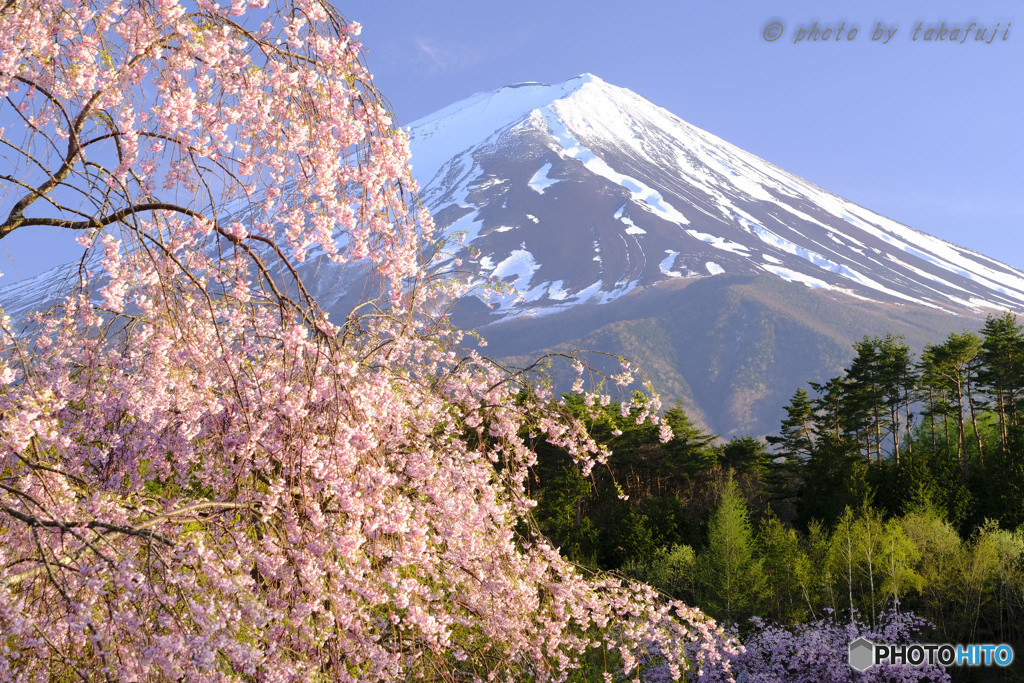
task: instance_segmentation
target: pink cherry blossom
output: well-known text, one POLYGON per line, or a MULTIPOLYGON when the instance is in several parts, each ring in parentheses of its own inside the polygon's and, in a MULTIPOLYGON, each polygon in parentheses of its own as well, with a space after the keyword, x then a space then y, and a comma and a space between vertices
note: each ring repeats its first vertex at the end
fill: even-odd
MULTIPOLYGON (((658 664, 681 676, 728 675, 738 644, 696 609, 662 601, 651 588, 585 572, 564 560, 534 528, 526 479, 536 460, 526 433, 568 449, 584 473, 609 456, 543 385, 462 348, 462 333, 432 315, 434 300, 459 291, 459 284, 427 278, 420 255, 434 228, 415 198, 406 136, 396 129, 362 59, 358 31, 325 2, 130 0, 23 0, 0 10, 0 74, 5 140, 16 140, 22 184, 5 194, 0 235, 48 224, 82 232, 86 254, 63 301, 28 324, 0 323, 0 680, 393 680, 417 677, 564 680, 583 663, 633 677, 658 664), (374 274, 380 289, 340 325, 331 321, 295 274, 297 263, 312 254, 374 274)), ((657 399, 635 393, 623 410, 656 424, 657 399)), ((628 389, 635 371, 626 363, 610 382, 628 389)), ((584 398, 594 411, 611 400, 597 389, 584 398)))

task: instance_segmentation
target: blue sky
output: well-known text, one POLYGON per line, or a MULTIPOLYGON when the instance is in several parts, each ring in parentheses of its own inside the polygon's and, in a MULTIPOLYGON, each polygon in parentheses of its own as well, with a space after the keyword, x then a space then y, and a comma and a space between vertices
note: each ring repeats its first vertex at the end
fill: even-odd
MULTIPOLYGON (((1024 77, 1024 5, 1012 0, 986 1, 903 0, 897 3, 868 0, 730 0, 723 2, 684 0, 617 2, 562 0, 520 0, 514 4, 483 1, 359 0, 336 3, 345 16, 362 24, 367 60, 378 84, 403 125, 468 95, 522 81, 560 82, 585 71, 640 94, 682 118, 831 191, 909 225, 1024 268, 1024 77), (948 30, 976 25, 965 44, 924 40, 926 30, 944 24, 948 30), (801 28, 808 33, 816 21, 820 36, 831 28, 830 41, 794 41, 801 28), (886 44, 871 39, 879 23, 896 31, 886 44), (770 43, 762 35, 770 22, 782 24, 782 36, 770 43), (979 29, 997 37, 988 45, 973 40, 979 29), (845 24, 839 43, 833 36, 845 24), (922 23, 916 43, 912 33, 922 23)), ((74 257, 77 249, 69 235, 18 231, 0 244, 0 286, 74 257)))
POLYGON ((805 2, 782 0, 587 2, 521 0, 515 3, 366 0, 337 4, 345 16, 362 24, 368 62, 403 125, 472 93, 523 81, 560 82, 585 71, 638 93, 690 122, 846 198, 916 228, 980 251, 1024 270, 1024 128, 1024 5, 1018 2, 819 0, 805 2), (943 28, 976 25, 965 44, 924 40, 928 28, 943 28), (816 21, 820 32, 846 25, 840 41, 794 41, 802 27, 808 34, 816 21), (771 43, 762 34, 774 20, 783 25, 783 35, 771 43), (897 29, 886 44, 871 40, 880 21, 884 30, 897 29), (989 45, 973 41, 980 27, 997 36, 989 45))

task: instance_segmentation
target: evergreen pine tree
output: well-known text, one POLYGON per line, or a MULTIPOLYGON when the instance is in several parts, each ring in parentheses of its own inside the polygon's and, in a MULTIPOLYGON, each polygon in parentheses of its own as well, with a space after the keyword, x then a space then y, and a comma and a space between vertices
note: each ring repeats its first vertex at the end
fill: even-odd
POLYGON ((761 560, 755 556, 754 536, 747 508, 730 471, 719 505, 712 515, 708 528, 708 545, 697 561, 703 600, 701 606, 717 617, 725 621, 742 623, 755 612, 763 595, 765 582, 761 560))
POLYGON ((787 461, 801 461, 810 456, 814 444, 815 422, 815 406, 806 390, 800 386, 796 391, 785 409, 787 417, 782 421, 779 435, 773 435, 766 437, 766 441, 776 448, 778 455, 785 457, 787 461))
POLYGON ((1000 317, 989 316, 981 331, 983 338, 980 360, 982 364, 978 378, 985 391, 992 399, 999 421, 1001 447, 1006 450, 1010 428, 1017 424, 1016 404, 1024 388, 1024 332, 1013 314, 1006 313, 1000 317))

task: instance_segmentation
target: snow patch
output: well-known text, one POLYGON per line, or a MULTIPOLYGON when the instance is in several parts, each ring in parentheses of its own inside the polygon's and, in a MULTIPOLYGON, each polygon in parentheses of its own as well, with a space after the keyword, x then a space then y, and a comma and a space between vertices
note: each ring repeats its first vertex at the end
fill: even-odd
POLYGON ((727 240, 721 237, 693 230, 686 230, 686 233, 697 239, 707 243, 716 248, 721 250, 739 254, 744 256, 748 255, 749 248, 741 244, 727 240))
POLYGON ((560 301, 564 301, 571 293, 570 291, 564 288, 564 280, 559 280, 550 284, 547 291, 548 297, 553 300, 560 301))
POLYGON ((459 241, 464 244, 469 244, 479 237, 483 225, 482 219, 476 210, 461 217, 446 228, 446 233, 449 235, 459 234, 459 241))
POLYGON ((528 286, 533 274, 539 267, 531 253, 523 249, 512 250, 509 256, 494 267, 491 276, 504 279, 512 277, 516 278, 512 286, 521 293, 528 286))
POLYGON ((799 282, 809 287, 827 289, 833 288, 826 282, 817 278, 783 267, 768 265, 762 265, 764 269, 790 282, 799 282))
POLYGON ((625 233, 637 235, 646 233, 647 232, 635 224, 629 217, 625 215, 625 205, 616 212, 614 217, 627 226, 625 233))
POLYGON ((671 268, 680 252, 666 250, 668 256, 660 262, 659 269, 662 274, 667 276, 677 278, 684 277, 682 272, 671 270, 671 268))
POLYGON ((969 293, 967 290, 952 283, 946 280, 903 261, 891 254, 886 254, 887 259, 908 270, 916 274, 945 286, 969 293))
POLYGON ((559 179, 549 177, 547 174, 552 167, 550 162, 544 164, 532 177, 528 183, 528 186, 540 194, 544 193, 545 189, 558 182, 560 182, 559 179))
POLYGON ((598 280, 598 281, 578 292, 573 297, 579 302, 586 301, 599 295, 601 290, 602 280, 598 280))

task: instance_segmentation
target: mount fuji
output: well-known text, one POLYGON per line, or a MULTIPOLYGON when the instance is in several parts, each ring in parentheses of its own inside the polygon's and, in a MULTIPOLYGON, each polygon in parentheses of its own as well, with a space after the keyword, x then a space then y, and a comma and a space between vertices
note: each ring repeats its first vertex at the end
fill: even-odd
POLYGON ((464 245, 480 255, 466 259, 478 275, 511 281, 523 297, 498 299, 495 319, 553 313, 583 302, 608 302, 662 282, 723 274, 768 274, 809 287, 878 302, 907 303, 946 312, 979 311, 992 308, 1024 311, 1024 273, 1000 262, 900 224, 843 199, 691 125, 633 93, 586 74, 557 85, 521 84, 470 97, 410 125, 413 170, 422 187, 421 197, 444 231, 464 234, 464 245))
POLYGON ((547 351, 589 348, 625 355, 645 366, 664 398, 680 401, 697 421, 724 435, 774 433, 789 395, 804 382, 832 377, 850 360, 852 343, 867 334, 902 333, 914 348, 941 341, 948 332, 978 327, 985 314, 1005 311, 1024 312, 1024 273, 987 256, 915 230, 842 198, 695 127, 632 92, 586 74, 556 85, 525 83, 471 96, 409 125, 413 170, 422 188, 420 195, 443 233, 462 239, 435 255, 434 267, 459 271, 469 282, 500 280, 513 286, 517 295, 481 294, 456 306, 456 319, 483 332, 493 354, 522 362, 547 351))

